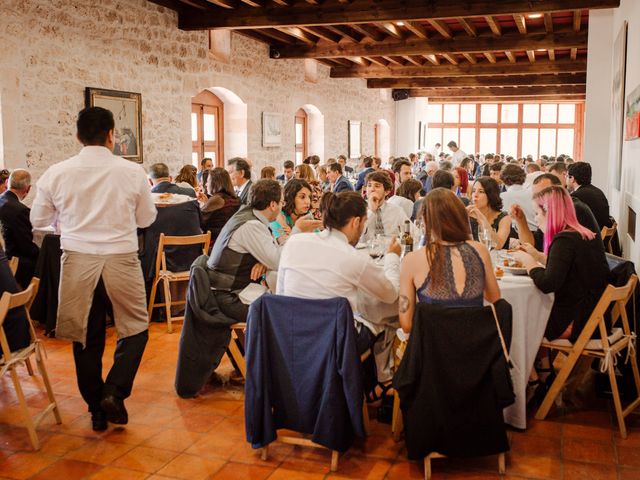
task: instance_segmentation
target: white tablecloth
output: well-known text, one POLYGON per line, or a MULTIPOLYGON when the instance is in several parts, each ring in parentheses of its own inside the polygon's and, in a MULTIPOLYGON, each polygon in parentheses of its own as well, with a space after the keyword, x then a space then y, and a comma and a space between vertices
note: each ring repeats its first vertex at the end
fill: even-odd
POLYGON ((522 276, 512 277, 506 276, 499 282, 502 297, 511 304, 513 310, 512 339, 510 349, 510 354, 513 364, 512 375, 516 397, 515 403, 504 410, 504 417, 507 424, 520 429, 526 429, 526 390, 528 379, 541 343, 552 306, 554 298, 553 294, 544 294, 537 288, 529 277, 522 276))

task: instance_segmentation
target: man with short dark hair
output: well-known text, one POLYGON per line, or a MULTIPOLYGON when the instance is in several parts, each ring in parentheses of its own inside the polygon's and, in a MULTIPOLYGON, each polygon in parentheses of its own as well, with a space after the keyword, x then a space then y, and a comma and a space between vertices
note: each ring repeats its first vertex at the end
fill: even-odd
POLYGON ((526 179, 526 174, 523 168, 516 164, 507 164, 502 170, 500 174, 501 181, 505 185, 506 190, 500 194, 503 202, 503 211, 509 211, 510 207, 515 204, 520 205, 525 214, 529 228, 533 231, 537 229, 537 225, 535 219, 535 213, 532 202, 532 195, 531 190, 524 187, 524 183, 526 179))
POLYGON ((468 155, 458 147, 456 141, 450 141, 447 145, 450 150, 451 150, 452 154, 452 162, 454 166, 459 166, 462 160, 468 155))
POLYGON ((250 203, 250 199, 252 186, 251 175, 251 167, 247 160, 239 157, 234 157, 228 161, 227 171, 229 172, 235 191, 243 205, 250 203))
POLYGON ((284 162, 283 169, 283 173, 277 177, 277 180, 285 184, 294 177, 294 173, 295 165, 293 161, 289 160, 284 162))
POLYGON ((328 165, 327 176, 332 186, 331 192, 338 193, 342 191, 352 191, 354 190, 353 186, 349 180, 342 176, 342 166, 338 163, 331 163, 328 165))
POLYGON ((365 181, 366 176, 370 173, 374 171, 372 166, 373 162, 373 157, 364 157, 363 164, 364 168, 358 175, 357 181, 355 187, 355 191, 360 191, 364 187, 365 181))
POLYGON ((591 184, 592 176, 592 172, 591 165, 586 162, 578 162, 569 165, 567 173, 568 188, 571 193, 572 197, 576 198, 588 205, 595 217, 600 230, 604 227, 611 227, 613 223, 610 214, 608 201, 602 190, 591 184))
POLYGON ((194 189, 181 187, 173 183, 173 179, 169 174, 169 169, 167 165, 163 163, 155 163, 149 167, 148 175, 152 184, 151 193, 168 193, 184 195, 195 198, 196 196, 194 189))
POLYGON ((567 165, 563 162, 555 162, 550 165, 547 168, 548 173, 555 175, 560 181, 562 186, 566 188, 567 186, 567 165))
POLYGON ((19 258, 18 269, 15 274, 15 278, 19 285, 26 289, 34 274, 40 248, 33 241, 32 225, 29 218, 30 209, 21 202, 28 194, 31 188, 31 174, 25 169, 15 169, 8 178, 8 189, 0 195, 0 226, 5 244, 5 252, 9 258, 14 257, 19 258))
POLYGON ((392 166, 392 170, 395 174, 396 188, 401 184, 407 180, 412 179, 412 166, 411 161, 403 157, 396 159, 392 166))
POLYGON ((210 171, 213 167, 213 162, 211 158, 206 157, 202 159, 200 163, 200 167, 196 175, 199 183, 203 183, 203 175, 205 171, 210 171))
POLYGON ((379 234, 385 236, 391 236, 398 235, 402 230, 405 221, 410 219, 402 208, 386 201, 393 189, 393 184, 389 175, 383 171, 368 173, 366 180, 366 189, 369 213, 363 237, 364 241, 369 241, 379 234))
POLYGON ((137 228, 146 228, 155 220, 157 212, 152 199, 146 174, 141 165, 113 155, 115 119, 110 111, 99 107, 88 107, 79 113, 77 121, 77 138, 84 146, 78 155, 49 167, 37 183, 37 193, 30 215, 34 227, 43 228, 55 222, 60 230, 62 251, 56 338, 72 341, 79 390, 92 415, 93 430, 106 431, 108 421, 117 424, 126 424, 129 418, 123 402, 131 393, 132 385, 148 339, 148 320, 144 282, 138 254, 137 228), (112 304, 116 330, 118 335, 113 364, 104 382, 102 378, 102 358, 105 346, 105 315, 89 315, 96 286, 101 277, 112 304))
POLYGON ((346 156, 340 154, 337 158, 337 162, 341 165, 344 173, 353 173, 353 168, 347 165, 347 160, 346 156))

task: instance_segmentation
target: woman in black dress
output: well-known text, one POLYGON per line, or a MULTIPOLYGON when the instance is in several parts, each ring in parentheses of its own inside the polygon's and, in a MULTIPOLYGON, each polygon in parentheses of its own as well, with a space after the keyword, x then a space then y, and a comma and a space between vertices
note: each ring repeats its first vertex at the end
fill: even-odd
POLYGON ((229 174, 224 168, 214 168, 209 171, 207 182, 207 191, 210 196, 201 193, 198 197, 202 215, 201 226, 204 231, 210 231, 212 236, 211 241, 211 246, 230 217, 234 215, 240 206, 240 201, 234 190, 229 174))

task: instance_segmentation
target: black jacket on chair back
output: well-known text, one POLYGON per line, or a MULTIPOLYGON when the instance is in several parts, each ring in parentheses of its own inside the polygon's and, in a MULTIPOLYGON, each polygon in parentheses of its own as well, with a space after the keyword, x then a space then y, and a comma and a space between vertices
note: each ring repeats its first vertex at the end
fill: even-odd
MULTIPOLYGON (((400 397, 404 423, 406 445, 410 459, 421 459, 433 452, 456 457, 482 456, 500 453, 509 450, 503 417, 503 410, 498 401, 496 382, 503 380, 495 372, 505 372, 506 362, 491 307, 447 307, 418 303, 411 335, 401 364, 393 379, 393 385, 400 397)), ((495 305, 506 345, 510 346, 511 332, 511 305, 500 299, 495 305)))

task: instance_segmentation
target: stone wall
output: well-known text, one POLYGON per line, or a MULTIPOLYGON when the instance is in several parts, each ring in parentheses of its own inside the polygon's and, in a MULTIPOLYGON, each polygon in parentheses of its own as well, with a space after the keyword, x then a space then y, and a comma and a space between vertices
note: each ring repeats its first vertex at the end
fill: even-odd
POLYGON ((347 152, 347 121, 362 120, 363 153, 373 154, 374 124, 381 118, 395 124, 395 111, 389 93, 366 89, 365 81, 360 79, 330 79, 328 67, 318 65, 318 83, 305 82, 303 60, 270 60, 267 45, 238 34, 232 34, 230 62, 215 61, 208 53, 208 34, 204 32, 184 32, 177 29, 177 15, 172 11, 143 0, 3 0, 0 15, 0 97, 4 150, 4 165, 11 168, 28 166, 37 177, 51 164, 75 154, 80 149, 75 137, 75 116, 84 105, 84 90, 87 86, 142 93, 144 163, 167 162, 174 172, 191 158, 190 99, 205 88, 222 87, 232 91, 247 104, 248 154, 257 170, 268 163, 279 167, 284 160, 294 158, 294 113, 305 104, 315 105, 324 116, 325 158, 347 152), (281 113, 283 120, 282 147, 264 149, 261 144, 261 116, 264 111, 281 113))

